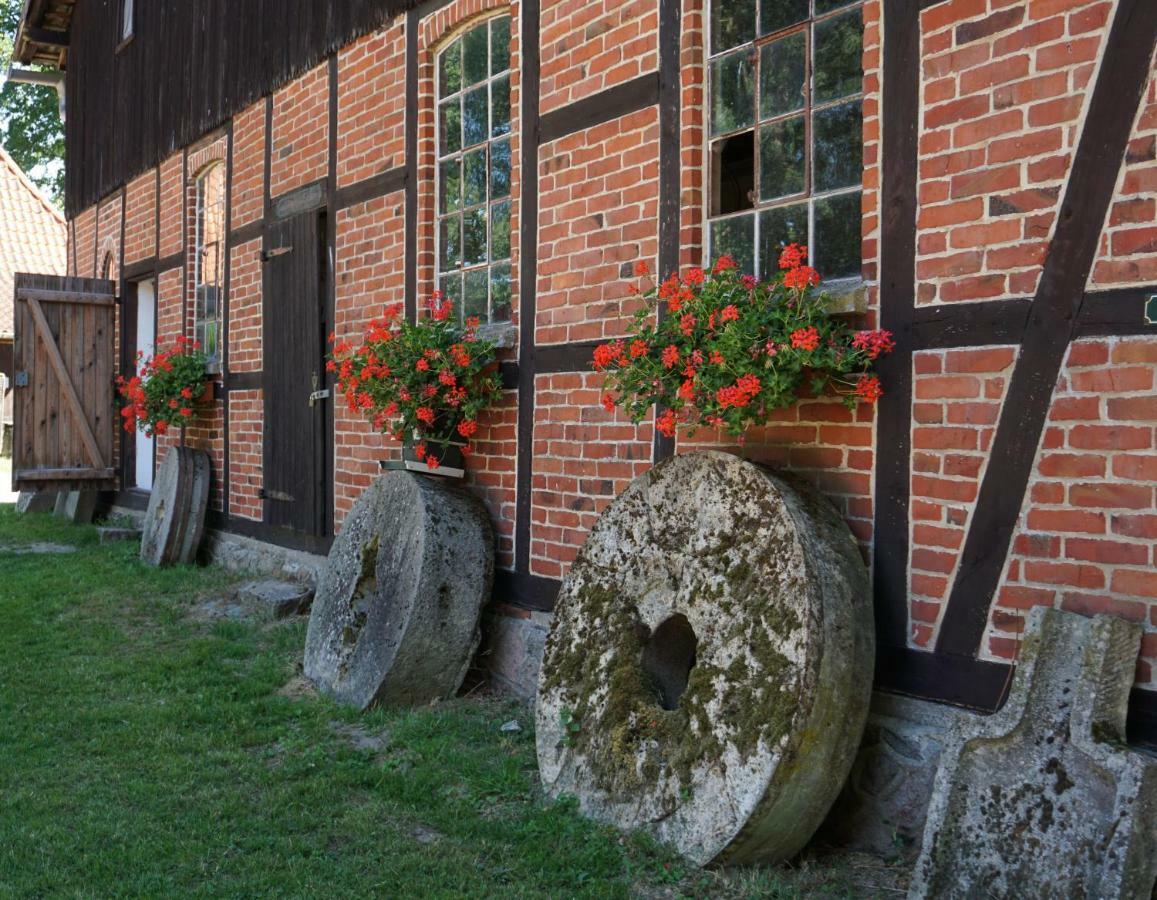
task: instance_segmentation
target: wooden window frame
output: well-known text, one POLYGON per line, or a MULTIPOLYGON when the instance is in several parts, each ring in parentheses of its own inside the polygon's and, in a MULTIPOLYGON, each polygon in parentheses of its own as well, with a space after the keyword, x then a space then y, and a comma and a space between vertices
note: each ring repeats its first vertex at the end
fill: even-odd
POLYGON ((118 27, 119 39, 116 49, 118 53, 132 42, 135 36, 136 12, 135 0, 120 0, 118 19, 118 27))
MULTIPOLYGON (((501 73, 490 72, 490 59, 493 48, 489 33, 492 21, 504 17, 510 19, 512 37, 516 20, 508 8, 498 8, 468 20, 443 38, 432 53, 433 75, 433 96, 432 100, 434 123, 433 152, 433 218, 434 240, 433 278, 435 290, 441 290, 443 272, 441 268, 441 223, 446 217, 441 213, 441 165, 452 158, 465 159, 466 148, 442 155, 441 103, 445 100, 465 93, 465 86, 450 95, 442 96, 441 73, 441 57, 450 46, 478 28, 487 28, 487 76, 470 89, 485 85, 491 98, 490 89, 494 82, 506 77, 513 87, 514 68, 510 65, 501 73)), ((506 141, 511 149, 511 190, 508 196, 512 224, 515 207, 514 188, 514 172, 517 161, 514 155, 514 140, 516 109, 512 106, 510 112, 510 129, 504 136, 494 137, 492 124, 493 102, 488 105, 490 129, 485 141, 469 148, 475 150, 484 146, 487 151, 487 199, 484 206, 486 213, 486 263, 470 267, 459 266, 456 271, 463 276, 462 296, 460 300, 461 312, 465 309, 465 275, 467 271, 489 271, 497 264, 490 258, 491 236, 491 207, 495 204, 489 194, 491 170, 490 147, 496 142, 506 141)), ((493 282, 488 280, 487 314, 482 325, 508 326, 512 318, 493 319, 493 282)), ((511 237, 512 247, 510 259, 511 312, 513 316, 516 273, 513 252, 514 235, 512 226, 511 237)))
POLYGON ((227 236, 224 231, 226 195, 227 191, 224 183, 227 179, 225 160, 214 160, 203 167, 194 178, 192 269, 192 306, 194 339, 199 333, 201 323, 210 321, 204 314, 200 288, 213 284, 217 289, 216 311, 213 320, 217 324, 215 352, 208 354, 208 369, 211 374, 219 373, 222 367, 224 351, 222 338, 224 331, 224 292, 227 236), (221 193, 222 221, 222 232, 219 239, 215 280, 209 283, 203 279, 206 248, 204 241, 205 186, 214 175, 219 175, 223 182, 221 193))
MULTIPOLYGON (((867 0, 856 0, 831 11, 815 14, 815 0, 809 0, 809 16, 804 20, 715 53, 711 52, 712 29, 711 0, 707 0, 706 23, 704 38, 704 83, 705 111, 703 132, 706 188, 703 192, 703 243, 705 264, 713 263, 712 224, 753 215, 753 261, 756 275, 761 268, 759 222, 761 213, 774 209, 807 204, 807 244, 810 253, 815 246, 815 202, 864 191, 863 178, 857 185, 842 187, 817 193, 813 191, 814 158, 813 123, 815 113, 857 101, 861 103, 861 128, 863 119, 862 105, 865 97, 862 82, 860 91, 818 104, 813 103, 814 77, 813 61, 816 26, 856 10, 862 14, 867 0), (804 138, 806 150, 803 191, 766 201, 760 201, 759 137, 761 128, 800 116, 804 117, 804 138), (800 109, 763 119, 760 115, 762 48, 797 33, 804 33, 805 66, 804 101, 800 109), (749 126, 715 134, 711 127, 713 108, 712 64, 717 60, 746 49, 754 56, 754 122, 749 126), (754 138, 752 204, 749 208, 726 214, 713 214, 717 192, 715 150, 727 140, 752 131, 754 138)), ((856 290, 863 278, 857 274, 832 280, 826 283, 839 292, 856 290)), ((757 24, 761 20, 762 5, 776 0, 754 0, 757 24)))

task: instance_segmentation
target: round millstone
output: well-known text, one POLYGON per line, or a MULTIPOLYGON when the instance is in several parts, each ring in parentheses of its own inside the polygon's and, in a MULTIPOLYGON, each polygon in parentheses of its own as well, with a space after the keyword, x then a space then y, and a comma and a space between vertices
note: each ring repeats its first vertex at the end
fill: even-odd
POLYGON ((203 534, 210 484, 210 462, 204 451, 183 447, 169 449, 157 472, 142 528, 141 559, 155 566, 164 566, 194 561, 203 534))
POLYGON ((493 530, 485 509, 477 498, 441 480, 399 471, 380 476, 359 499, 343 525, 319 580, 310 618, 305 651, 305 675, 320 689, 341 702, 363 709, 378 705, 394 707, 414 706, 452 697, 461 686, 480 639, 480 614, 491 593, 494 564, 493 530))
POLYGON ((177 562, 186 563, 195 562, 203 538, 211 488, 211 464, 208 454, 202 451, 185 449, 189 456, 190 471, 189 504, 186 514, 181 518, 177 562))
POLYGON ((722 453, 698 453, 671 458, 637 480, 601 515, 562 586, 540 676, 536 713, 538 761, 548 794, 577 796, 584 813, 625 829, 645 829, 699 865, 774 862, 794 856, 814 834, 846 779, 862 736, 873 677, 874 635, 869 578, 853 536, 830 504, 807 488, 792 486, 760 467, 722 453))

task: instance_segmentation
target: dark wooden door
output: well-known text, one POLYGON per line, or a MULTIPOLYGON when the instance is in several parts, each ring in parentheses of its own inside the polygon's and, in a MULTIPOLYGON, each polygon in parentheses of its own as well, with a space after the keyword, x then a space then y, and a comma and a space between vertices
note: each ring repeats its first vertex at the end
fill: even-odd
POLYGON ((114 436, 117 420, 113 386, 114 374, 115 285, 110 281, 18 274, 15 279, 14 310, 14 445, 13 484, 19 490, 90 490, 115 489, 114 436))
POLYGON ((311 400, 311 395, 325 386, 324 357, 327 326, 325 235, 325 216, 314 211, 271 225, 265 238, 263 292, 264 450, 264 512, 266 524, 302 535, 325 537, 330 529, 330 444, 332 433, 331 400, 311 400))

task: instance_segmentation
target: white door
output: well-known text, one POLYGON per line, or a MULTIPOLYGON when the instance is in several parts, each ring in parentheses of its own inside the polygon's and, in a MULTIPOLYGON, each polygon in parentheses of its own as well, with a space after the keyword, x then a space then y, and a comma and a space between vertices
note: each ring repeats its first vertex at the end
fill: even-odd
MULTIPOLYGON (((155 330, 155 285, 152 280, 139 283, 137 293, 137 352, 142 353, 147 357, 154 353, 156 337, 155 330)), ((140 490, 151 491, 153 485, 154 469, 154 440, 138 430, 136 434, 135 463, 135 485, 140 490)))

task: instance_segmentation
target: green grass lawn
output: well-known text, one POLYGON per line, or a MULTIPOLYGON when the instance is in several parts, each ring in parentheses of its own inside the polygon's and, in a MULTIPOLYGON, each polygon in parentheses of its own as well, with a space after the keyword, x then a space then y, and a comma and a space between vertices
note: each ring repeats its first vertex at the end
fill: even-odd
POLYGON ((718 874, 697 872, 642 837, 627 837, 583 820, 571 805, 545 802, 538 791, 532 733, 525 708, 496 700, 469 698, 414 712, 357 715, 295 687, 305 628, 303 620, 281 625, 228 621, 206 622, 189 613, 207 598, 227 591, 234 577, 215 569, 152 570, 137 562, 135 545, 98 546, 94 529, 63 526, 46 516, 17 517, 11 506, 0 506, 0 896, 412 897, 745 896, 896 896, 895 872, 870 861, 806 863, 789 870, 718 874), (77 552, 58 555, 15 554, 17 547, 47 541, 72 545, 77 552), (524 725, 520 733, 502 734, 499 726, 512 718, 524 725))

